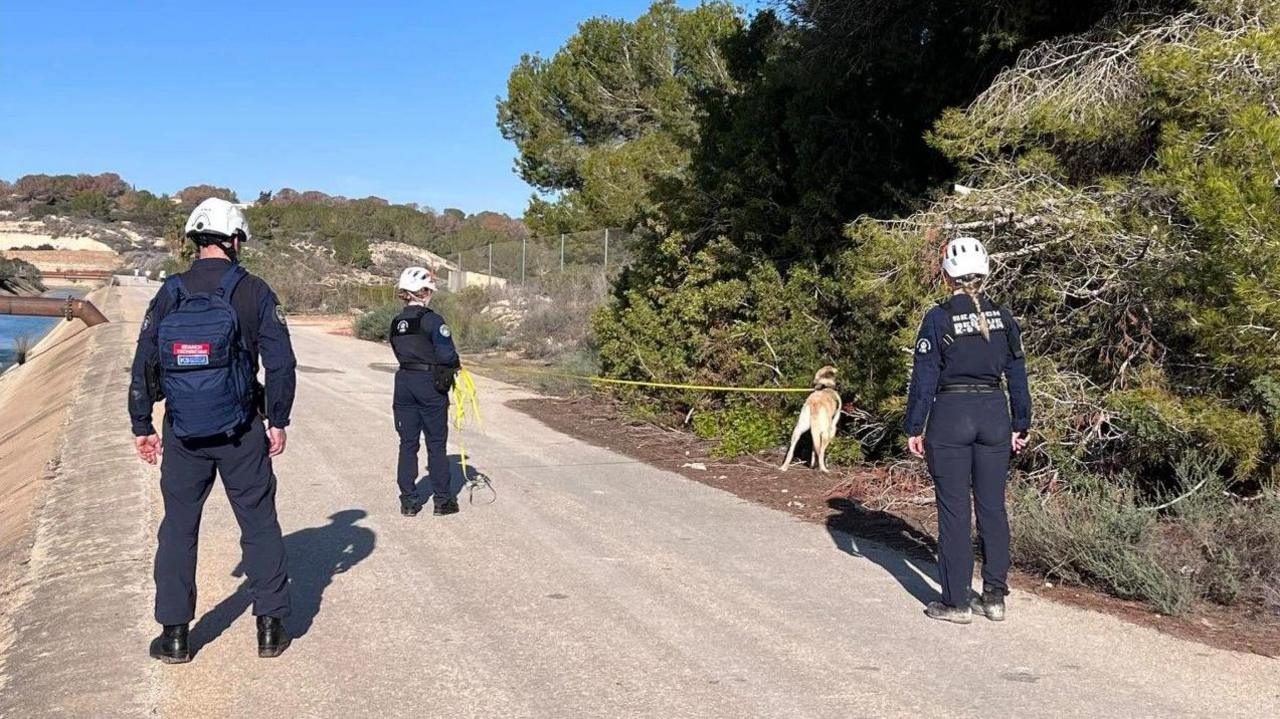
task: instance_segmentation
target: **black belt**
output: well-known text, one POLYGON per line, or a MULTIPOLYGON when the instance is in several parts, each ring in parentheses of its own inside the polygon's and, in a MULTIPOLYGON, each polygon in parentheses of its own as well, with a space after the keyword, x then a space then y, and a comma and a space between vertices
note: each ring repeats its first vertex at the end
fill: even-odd
POLYGON ((988 393, 1000 391, 1002 390, 1001 384, 948 384, 940 386, 938 390, 939 393, 988 393))
POLYGON ((419 363, 405 363, 403 362, 399 364, 400 369, 424 371, 434 371, 436 365, 419 363))

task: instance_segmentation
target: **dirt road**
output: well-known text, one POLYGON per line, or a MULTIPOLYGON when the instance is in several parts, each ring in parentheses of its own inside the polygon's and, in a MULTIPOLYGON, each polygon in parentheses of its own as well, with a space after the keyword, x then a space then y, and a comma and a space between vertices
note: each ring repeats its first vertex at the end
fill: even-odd
MULTIPOLYGON (((235 571, 240 558, 233 518, 219 489, 210 497, 202 535, 196 659, 189 665, 166 667, 149 661, 150 559, 157 516, 156 472, 131 460, 124 406, 125 371, 137 326, 118 321, 97 338, 63 462, 39 516, 33 557, 8 612, 12 642, 0 663, 0 716, 347 717, 838 717, 975 716, 1071 717, 1280 716, 1280 662, 1187 643, 1110 618, 1015 594, 1004 624, 943 625, 923 618, 921 601, 934 595, 931 567, 914 565, 896 555, 561 435, 502 404, 526 392, 481 379, 485 426, 460 436, 474 465, 493 479, 499 499, 447 518, 399 516, 394 483, 395 438, 389 415, 391 378, 388 348, 299 326, 293 334, 300 363, 299 392, 288 452, 277 465, 280 506, 293 577, 295 645, 279 660, 257 660, 248 601, 235 571)), ((135 318, 147 291, 119 287, 114 309, 135 318)))

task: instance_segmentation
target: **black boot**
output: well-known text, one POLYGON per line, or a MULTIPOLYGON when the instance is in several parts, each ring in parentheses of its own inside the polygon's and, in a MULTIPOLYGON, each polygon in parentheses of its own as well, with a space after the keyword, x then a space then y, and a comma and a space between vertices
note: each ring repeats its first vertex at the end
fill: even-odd
POLYGON ((971 611, 970 607, 953 607, 938 601, 928 603, 925 612, 926 615, 933 619, 959 624, 969 624, 972 620, 971 611))
POLYGON ((973 613, 984 616, 990 620, 999 622, 1005 620, 1005 591, 1001 589, 989 590, 985 588, 981 597, 972 599, 971 606, 973 613))
POLYGON ((189 662, 191 658, 188 640, 188 624, 164 625, 161 634, 153 640, 150 646, 150 656, 167 664, 177 664, 189 662))
POLYGON ((416 497, 401 497, 401 512, 403 516, 411 517, 416 516, 421 510, 423 505, 416 497))
POLYGON ((459 506, 456 498, 452 498, 442 501, 437 500, 434 505, 433 514, 439 516, 454 514, 459 512, 459 506))
POLYGON ((265 616, 258 616, 257 621, 258 655, 263 658, 271 658, 280 656, 291 643, 291 639, 284 628, 281 618, 265 616))

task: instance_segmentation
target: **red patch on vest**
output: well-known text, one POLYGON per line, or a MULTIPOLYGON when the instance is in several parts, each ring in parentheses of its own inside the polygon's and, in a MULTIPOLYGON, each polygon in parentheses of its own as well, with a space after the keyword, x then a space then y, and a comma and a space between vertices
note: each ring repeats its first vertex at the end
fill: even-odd
POLYGON ((199 355, 208 355, 211 351, 211 343, 185 343, 175 342, 173 345, 173 354, 176 356, 199 355))

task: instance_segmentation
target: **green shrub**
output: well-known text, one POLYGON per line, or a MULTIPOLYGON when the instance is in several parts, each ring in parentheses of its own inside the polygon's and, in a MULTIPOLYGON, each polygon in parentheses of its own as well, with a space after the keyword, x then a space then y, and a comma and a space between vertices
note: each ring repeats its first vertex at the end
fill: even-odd
POLYGON ((341 264, 357 267, 369 267, 372 263, 368 240, 352 231, 342 231, 333 238, 334 259, 341 264))
MULTIPOLYGON (((464 306, 473 299, 441 291, 432 298, 432 309, 441 314, 450 328, 452 338, 457 348, 462 351, 482 351, 496 347, 502 339, 502 330, 500 326, 475 312, 466 312, 464 306)), ((358 338, 375 341, 386 341, 392 319, 404 309, 404 304, 398 300, 377 306, 353 319, 353 332, 358 338)))
POLYGON ((865 458, 862 444, 855 438, 847 436, 837 436, 828 447, 826 455, 826 461, 829 466, 850 466, 863 462, 865 458))
POLYGON ((1190 577, 1163 567, 1158 557, 1155 512, 1141 511, 1131 484, 1112 477, 1088 477, 1076 482, 1071 491, 1060 492, 1046 497, 1027 483, 1014 483, 1010 489, 1010 514, 1013 560, 1018 567, 1036 571, 1053 580, 1092 585, 1120 597, 1150 602, 1157 610, 1169 614, 1183 613, 1198 596, 1190 577))
POLYGON ((737 405, 719 411, 695 412, 693 419, 694 430, 700 437, 718 441, 712 455, 721 457, 751 454, 777 446, 784 438, 786 418, 779 412, 765 412, 747 405, 737 405))
POLYGON ((404 306, 402 302, 390 302, 379 306, 356 317, 352 323, 353 332, 356 337, 366 340, 383 342, 387 341, 392 321, 402 310, 404 306))
POLYGON ((1266 430, 1259 414, 1239 411, 1218 400, 1202 397, 1180 398, 1162 389, 1146 388, 1111 393, 1107 399, 1109 408, 1116 413, 1116 422, 1131 433, 1132 438, 1128 443, 1134 462, 1140 466, 1170 465, 1189 451, 1220 454, 1231 459, 1229 465, 1236 476, 1248 476, 1257 468, 1264 449, 1266 430))
POLYGON ((100 219, 108 219, 111 213, 112 203, 106 196, 98 192, 81 192, 73 197, 69 204, 71 214, 79 216, 100 219))
POLYGON ((469 288, 460 293, 438 292, 432 298, 431 307, 444 318, 450 329, 455 344, 459 350, 475 352, 496 348, 503 342, 505 334, 501 325, 481 315, 479 309, 487 303, 485 290, 478 288, 469 288))

